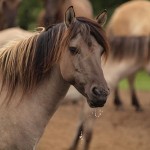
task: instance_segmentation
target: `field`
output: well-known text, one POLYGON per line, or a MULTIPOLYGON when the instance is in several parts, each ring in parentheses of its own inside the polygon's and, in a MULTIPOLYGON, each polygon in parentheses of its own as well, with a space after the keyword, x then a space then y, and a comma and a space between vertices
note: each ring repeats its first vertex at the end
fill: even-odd
MULTIPOLYGON (((137 93, 141 103, 144 110, 143 112, 135 112, 134 108, 130 104, 129 92, 123 88, 121 91, 121 96, 123 100, 124 104, 124 110, 120 111, 116 110, 112 103, 112 96, 110 96, 108 101, 104 108, 102 108, 103 112, 100 118, 95 118, 94 132, 92 141, 90 146, 90 150, 113 150, 111 149, 118 150, 150 150, 150 111, 150 94, 148 91, 144 91, 138 90, 137 93)), ((74 134, 75 134, 81 108, 81 102, 77 103, 79 104, 74 105, 70 103, 68 104, 61 105, 58 110, 53 117, 48 125, 42 138, 38 146, 38 150, 67 150, 72 141, 74 134)), ((80 139, 79 150, 82 150, 84 140, 84 136, 82 141, 80 139)), ((123 84, 125 83, 120 83, 123 84)))

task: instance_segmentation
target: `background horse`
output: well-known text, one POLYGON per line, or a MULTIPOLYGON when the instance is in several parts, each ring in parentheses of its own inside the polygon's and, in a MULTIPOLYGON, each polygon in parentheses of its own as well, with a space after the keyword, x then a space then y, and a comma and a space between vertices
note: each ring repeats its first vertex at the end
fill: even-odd
POLYGON ((16 21, 17 13, 19 6, 21 2, 21 0, 0 0, 0 30, 7 29, 5 28, 10 28, 16 26, 16 21))
MULTIPOLYGON (((132 103, 135 107, 137 111, 141 110, 141 107, 136 97, 134 87, 134 78, 136 73, 141 69, 146 69, 147 72, 150 73, 150 25, 149 27, 150 21, 150 2, 146 1, 132 1, 127 3, 126 3, 117 8, 112 17, 107 27, 107 32, 109 39, 111 50, 105 65, 103 67, 105 77, 108 84, 110 88, 115 90, 115 103, 120 106, 121 104, 118 94, 118 89, 115 89, 119 81, 124 78, 128 77, 129 84, 132 98, 132 103)), ((89 117, 89 114, 92 114, 91 109, 84 103, 84 107, 81 112, 81 115, 77 131, 74 139, 70 149, 75 150, 79 141, 79 136, 81 135, 81 131, 83 132, 84 140, 85 141, 84 150, 88 150, 89 146, 92 136, 92 132, 94 125, 95 116, 89 117)))
POLYGON ((0 48, 4 46, 4 45, 10 43, 8 42, 20 40, 26 38, 28 38, 33 35, 33 33, 22 29, 18 27, 13 27, 15 28, 4 29, 6 30, 0 31, 0 48))
POLYGON ((97 23, 86 18, 80 17, 75 18, 75 14, 73 8, 71 7, 66 11, 64 23, 57 24, 50 27, 46 30, 36 34, 26 39, 20 41, 9 46, 4 47, 0 49, 0 68, 1 74, 0 79, 1 83, 0 98, 0 141, 0 149, 23 150, 30 150, 35 149, 38 142, 44 131, 45 127, 57 108, 61 100, 65 95, 69 88, 70 84, 74 85, 78 91, 87 97, 88 104, 92 107, 101 107, 105 104, 109 91, 105 80, 103 74, 100 63, 102 54, 103 53, 107 55, 108 49, 108 44, 106 38, 105 33, 99 23, 104 23, 106 19, 106 14, 105 10, 97 19, 97 23))
POLYGON ((93 16, 93 12, 91 4, 89 0, 43 0, 44 2, 44 9, 39 16, 38 26, 42 26, 47 27, 52 24, 58 23, 63 21, 63 15, 67 7, 68 8, 70 6, 74 6, 74 8, 76 12, 76 16, 81 16, 81 15, 85 17, 92 18, 93 16))
MULTIPOLYGON (((129 74, 128 80, 131 93, 132 101, 133 106, 135 106, 136 110, 141 110, 141 107, 138 101, 134 87, 134 83, 135 77, 137 71, 142 68, 149 72, 150 74, 149 67, 150 48, 149 44, 150 38, 150 25, 149 27, 150 21, 150 2, 148 1, 134 1, 123 4, 118 8, 117 8, 109 23, 107 27, 107 33, 112 43, 113 50, 112 51, 115 55, 118 54, 121 60, 122 55, 126 55, 127 62, 126 62, 128 66, 128 59, 130 59, 130 54, 132 58, 132 59, 136 57, 137 58, 137 62, 134 67, 135 71, 129 74), (137 65, 141 66, 137 68, 136 67, 137 65), (127 54, 122 54, 122 53, 126 53, 127 54)), ((122 103, 119 97, 118 92, 118 88, 116 88, 115 93, 115 97, 114 102, 117 106, 121 106, 122 103)), ((125 77, 127 77, 126 74, 125 77)), ((130 68, 129 71, 130 73, 130 68)))

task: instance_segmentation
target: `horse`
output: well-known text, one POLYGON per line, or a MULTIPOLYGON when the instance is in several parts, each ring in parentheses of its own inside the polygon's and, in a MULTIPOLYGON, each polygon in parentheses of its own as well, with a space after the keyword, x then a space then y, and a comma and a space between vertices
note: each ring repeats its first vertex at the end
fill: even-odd
POLYGON ((21 2, 21 0, 0 0, 0 30, 7 29, 5 28, 10 28, 16 26, 16 22, 17 12, 21 2))
POLYGON ((5 45, 12 41, 17 41, 22 39, 27 38, 33 35, 33 33, 22 29, 18 27, 14 27, 10 28, 0 31, 0 48, 1 48, 5 45))
MULTIPOLYGON (((130 51, 126 53, 128 54, 126 55, 133 53, 133 51, 139 50, 139 54, 135 54, 135 55, 139 55, 138 62, 139 60, 138 65, 142 64, 140 68, 138 66, 137 70, 135 64, 135 71, 131 74, 129 76, 125 76, 128 80, 131 96, 132 104, 136 109, 137 111, 141 111, 142 109, 135 92, 134 83, 136 72, 142 67, 144 69, 149 73, 149 62, 146 61, 149 60, 150 55, 149 53, 150 25, 149 27, 150 19, 150 2, 148 1, 142 0, 144 1, 132 1, 124 4, 117 8, 109 23, 107 27, 107 34, 114 42, 114 53, 116 53, 117 49, 119 49, 123 51, 130 51), (123 45, 121 46, 122 48, 119 47, 119 44, 123 45), (130 18, 128 14, 130 14, 130 18), (142 48, 143 52, 141 50, 142 48), (124 13, 127 12, 129 13, 124 13), (132 47, 133 44, 133 49, 132 47), (140 55, 141 52, 141 57, 140 55)), ((118 92, 118 87, 116 87, 115 92, 114 104, 118 107, 122 107, 122 102, 120 99, 118 92)), ((119 52, 118 53, 120 56, 119 52)))
MULTIPOLYGON (((107 59, 106 63, 102 66, 105 78, 107 82, 110 89, 114 90, 115 94, 114 103, 117 104, 117 108, 120 108, 122 103, 119 98, 117 86, 120 80, 126 77, 128 78, 131 96, 132 98, 132 103, 136 111, 141 111, 142 109, 137 99, 134 87, 134 81, 136 73, 141 69, 145 69, 150 74, 150 28, 149 24, 150 18, 150 1, 131 1, 126 3, 125 3, 118 7, 115 11, 106 28, 106 31, 111 50, 107 59)), ((76 150, 80 138, 81 132, 82 131, 84 139, 84 150, 88 150, 89 148, 92 137, 95 118, 96 117, 91 115, 93 110, 88 107, 86 103, 85 104, 81 111, 81 116, 78 125, 76 134, 70 147, 70 150, 76 150)))
POLYGON ((105 105, 109 91, 100 63, 102 57, 107 57, 109 51, 109 47, 105 33, 101 26, 106 22, 107 14, 105 10, 97 17, 96 21, 88 19, 84 17, 75 17, 75 13, 72 6, 66 10, 64 22, 53 25, 42 31, 22 40, 15 42, 10 45, 4 45, 0 50, 0 86, 1 84, 0 93, 0 149, 23 150, 35 150, 39 140, 42 135, 49 120, 57 109, 61 101, 67 92, 70 85, 73 85, 81 94, 85 96, 90 107, 102 107, 105 105))
POLYGON ((55 23, 59 23, 63 21, 63 15, 66 9, 67 8, 72 5, 74 8, 76 12, 76 16, 80 16, 82 13, 82 16, 93 19, 93 10, 91 4, 89 0, 57 0, 44 0, 44 9, 40 14, 38 20, 38 26, 42 26, 46 27, 50 25, 55 23))

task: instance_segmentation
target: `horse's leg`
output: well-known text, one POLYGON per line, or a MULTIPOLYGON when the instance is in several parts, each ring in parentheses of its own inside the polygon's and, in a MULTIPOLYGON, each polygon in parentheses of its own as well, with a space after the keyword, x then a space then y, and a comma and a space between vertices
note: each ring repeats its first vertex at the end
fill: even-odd
POLYGON ((119 89, 118 85, 115 89, 114 94, 114 105, 118 108, 122 108, 122 104, 123 106, 121 99, 120 101, 119 93, 119 89))
POLYGON ((131 94, 132 104, 136 109, 136 111, 142 111, 142 108, 140 104, 136 95, 135 89, 134 86, 135 74, 132 75, 128 77, 129 86, 131 94))
POLYGON ((68 149, 71 150, 76 150, 79 142, 79 140, 82 140, 82 139, 80 139, 80 138, 81 134, 82 133, 83 133, 82 138, 84 138, 83 141, 84 139, 84 148, 82 149, 87 150, 89 150, 89 146, 92 138, 92 128, 91 127, 89 128, 87 124, 89 123, 87 122, 91 121, 89 117, 89 120, 86 120, 88 121, 84 123, 82 122, 78 127, 77 132, 74 139, 72 144, 70 148, 68 149))
POLYGON ((77 129, 77 131, 72 144, 71 143, 71 148, 70 146, 69 150, 76 150, 78 145, 81 134, 83 131, 83 122, 81 121, 77 129))
MULTIPOLYGON (((84 150, 89 150, 89 147, 92 139, 92 133, 94 132, 92 131, 93 130, 93 122, 95 121, 93 119, 91 120, 91 118, 89 118, 89 120, 88 120, 89 122, 92 121, 92 126, 91 125, 89 126, 89 124, 88 123, 84 125, 84 148, 83 148, 84 150)), ((90 124, 91 124, 91 123, 90 124)))
POLYGON ((75 137, 71 146, 69 150, 76 150, 79 142, 79 140, 84 140, 81 142, 84 142, 84 148, 82 149, 87 150, 89 149, 89 146, 92 138, 92 134, 93 126, 95 118, 93 115, 93 109, 92 111, 90 107, 89 109, 89 107, 86 101, 85 100, 83 107, 81 111, 80 118, 80 122, 78 127, 77 130, 75 137), (81 138, 80 139, 81 134, 81 132, 83 137, 81 138))

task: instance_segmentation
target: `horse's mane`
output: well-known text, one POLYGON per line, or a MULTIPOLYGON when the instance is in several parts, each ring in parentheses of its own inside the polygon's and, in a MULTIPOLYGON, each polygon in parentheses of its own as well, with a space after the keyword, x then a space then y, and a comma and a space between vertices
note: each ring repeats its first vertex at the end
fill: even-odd
POLYGON ((109 41, 111 49, 111 54, 114 59, 114 61, 120 61, 126 59, 132 59, 132 60, 145 62, 150 61, 150 37, 148 36, 111 36, 113 37, 109 37, 109 41))
POLYGON ((5 47, 0 50, 0 69, 2 76, 2 84, 1 91, 5 85, 9 88, 7 95, 11 98, 17 86, 23 87, 22 88, 23 93, 33 90, 41 81, 50 75, 52 66, 60 60, 61 52, 66 48, 64 47, 69 46, 69 41, 79 33, 83 36, 84 40, 89 44, 91 41, 91 35, 93 35, 97 41, 104 49, 107 55, 108 46, 104 31, 102 29, 98 24, 91 20, 84 18, 76 18, 76 21, 67 29, 64 23, 57 24, 52 26, 48 28, 44 31, 39 34, 36 34, 31 37, 27 39, 22 40, 10 46, 5 47))

